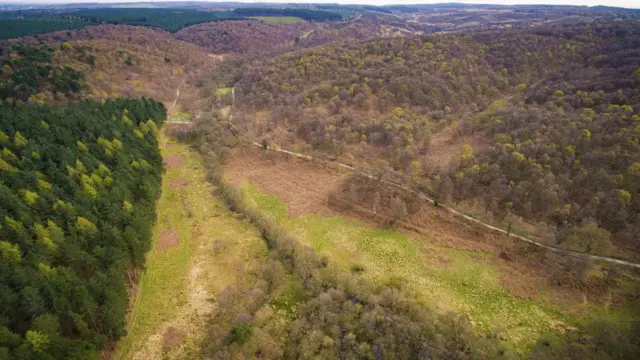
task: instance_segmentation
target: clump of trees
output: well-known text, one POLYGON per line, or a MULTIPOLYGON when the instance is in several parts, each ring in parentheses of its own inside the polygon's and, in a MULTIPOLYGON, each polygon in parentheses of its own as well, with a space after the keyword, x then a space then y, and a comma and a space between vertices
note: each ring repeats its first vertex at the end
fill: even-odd
POLYGON ((66 108, 43 106, 0 106, 0 257, 0 359, 97 359, 104 346, 123 335, 125 314, 128 308, 127 285, 135 281, 150 246, 151 226, 155 219, 155 202, 159 195, 163 165, 156 138, 157 131, 166 117, 164 105, 151 99, 119 100, 99 102, 84 101, 66 108))

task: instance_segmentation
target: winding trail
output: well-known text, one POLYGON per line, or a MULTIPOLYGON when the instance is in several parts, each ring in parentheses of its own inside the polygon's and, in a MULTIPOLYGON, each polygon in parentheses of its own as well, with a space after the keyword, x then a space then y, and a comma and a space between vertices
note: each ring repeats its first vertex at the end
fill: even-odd
MULTIPOLYGON (((640 269, 640 264, 624 260, 571 251, 546 244, 518 235, 512 233, 486 223, 465 214, 451 207, 438 202, 439 207, 469 222, 482 226, 491 231, 506 235, 510 237, 548 250, 557 253, 581 259, 608 263, 640 269)), ((352 166, 338 162, 321 159, 295 152, 267 146, 266 150, 284 154, 295 157, 312 161, 316 161, 331 165, 335 167, 349 170, 360 176, 376 180, 375 177, 352 166)), ((416 195, 422 200, 436 206, 436 201, 426 195, 422 192, 414 190, 404 185, 390 181, 385 180, 381 180, 382 183, 416 195)), ((229 113, 228 124, 240 135, 250 139, 243 133, 232 123, 233 111, 235 100, 235 85, 232 89, 232 105, 229 113)), ((258 143, 250 140, 253 145, 264 149, 263 144, 258 143)), ((511 98, 516 95, 513 94, 505 98, 511 98)), ((535 84, 537 85, 542 82, 541 81, 535 84)))

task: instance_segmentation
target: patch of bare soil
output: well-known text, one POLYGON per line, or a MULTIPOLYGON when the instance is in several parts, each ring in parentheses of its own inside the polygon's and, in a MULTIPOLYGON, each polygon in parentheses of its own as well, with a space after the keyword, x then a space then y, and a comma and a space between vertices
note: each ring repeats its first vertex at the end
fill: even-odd
POLYGON ((180 168, 183 164, 184 160, 182 156, 180 155, 168 155, 164 157, 164 161, 166 168, 180 168))
POLYGON ((163 352, 167 352, 173 349, 178 347, 182 343, 182 339, 187 335, 185 331, 172 326, 169 326, 164 333, 162 342, 163 348, 163 352))
POLYGON ((173 179, 168 182, 168 188, 172 189, 177 188, 183 187, 189 184, 190 183, 188 180, 179 178, 177 179, 173 179))
POLYGON ((158 251, 163 251, 177 245, 180 241, 179 236, 177 232, 174 228, 169 228, 171 229, 161 231, 160 234, 157 246, 158 251))
POLYGON ((224 55, 208 54, 209 57, 215 59, 216 61, 223 62, 224 60, 224 55))
POLYGON ((314 213, 326 216, 336 216, 335 212, 328 207, 327 201, 329 193, 342 181, 343 175, 330 171, 303 159, 289 159, 273 153, 266 153, 257 148, 249 148, 235 153, 231 156, 225 169, 225 173, 231 182, 238 184, 244 180, 258 187, 263 191, 274 194, 287 203, 290 215, 294 217, 309 213, 314 213))
POLYGON ((474 151, 481 149, 487 146, 488 142, 484 136, 480 134, 461 136, 456 136, 453 129, 449 128, 433 135, 425 160, 425 164, 434 170, 441 169, 446 169, 460 152, 463 145, 470 145, 474 151))

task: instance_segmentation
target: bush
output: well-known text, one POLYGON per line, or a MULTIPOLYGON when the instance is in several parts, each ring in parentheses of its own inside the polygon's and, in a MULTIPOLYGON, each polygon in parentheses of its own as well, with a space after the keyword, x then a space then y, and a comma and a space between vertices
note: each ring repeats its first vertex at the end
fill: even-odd
POLYGON ((230 332, 228 340, 230 343, 234 343, 243 344, 249 341, 252 337, 253 331, 250 325, 243 323, 233 327, 230 332))
POLYGON ((365 269, 364 265, 360 264, 353 264, 351 267, 351 271, 354 273, 360 273, 365 271, 365 269))

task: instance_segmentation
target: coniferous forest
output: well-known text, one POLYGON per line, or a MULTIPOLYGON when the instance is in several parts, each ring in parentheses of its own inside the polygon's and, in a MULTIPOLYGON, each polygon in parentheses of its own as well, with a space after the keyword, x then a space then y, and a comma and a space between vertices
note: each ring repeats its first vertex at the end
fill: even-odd
POLYGON ((106 343, 122 336, 128 300, 125 284, 144 263, 144 256, 150 245, 151 229, 155 215, 154 204, 160 191, 162 163, 155 136, 165 117, 163 104, 147 99, 98 102, 84 101, 65 109, 48 106, 0 107, 0 142, 2 149, 0 166, 0 359, 94 359, 106 343))

